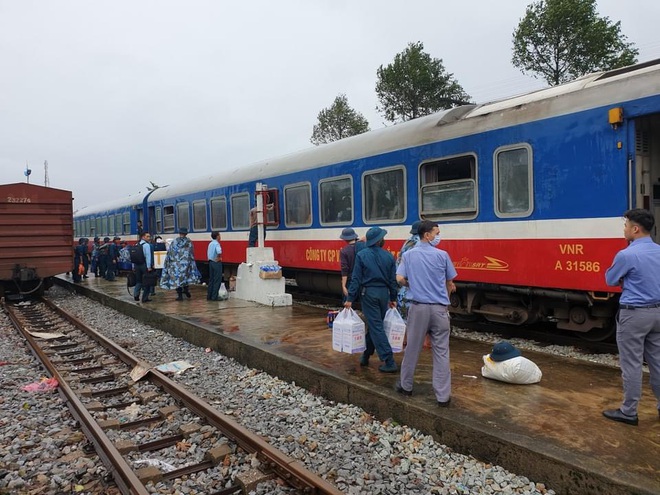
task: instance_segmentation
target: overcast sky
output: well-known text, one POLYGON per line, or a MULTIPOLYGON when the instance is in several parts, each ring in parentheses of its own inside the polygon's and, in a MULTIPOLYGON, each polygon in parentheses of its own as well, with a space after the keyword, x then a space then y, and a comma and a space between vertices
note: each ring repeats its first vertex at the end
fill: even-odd
MULTIPOLYGON (((32 170, 31 183, 44 185, 44 160, 48 161, 50 186, 73 191, 77 208, 146 191, 149 181, 163 185, 311 147, 309 139, 319 111, 331 105, 338 93, 346 93, 350 105, 367 118, 373 130, 386 124, 376 110, 375 84, 377 67, 388 64, 411 42, 421 41, 430 55, 440 59, 472 98, 479 103, 545 87, 542 81, 523 75, 510 64, 512 34, 530 0, 395 1, 391 0, 294 0, 229 2, 204 0, 56 1, 0 0, 0 183, 22 182, 26 160, 32 170)), ((640 49, 639 61, 660 58, 660 0, 600 0, 599 13, 621 23, 623 33, 640 49)))

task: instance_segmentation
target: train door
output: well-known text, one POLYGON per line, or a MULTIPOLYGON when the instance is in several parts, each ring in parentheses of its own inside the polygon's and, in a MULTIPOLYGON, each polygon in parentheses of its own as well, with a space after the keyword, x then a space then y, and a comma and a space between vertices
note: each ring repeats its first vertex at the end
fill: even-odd
POLYGON ((157 233, 156 209, 156 207, 154 206, 149 206, 148 208, 149 228, 149 232, 153 234, 157 233))
POLYGON ((656 242, 660 242, 660 229, 658 225, 660 221, 660 114, 642 118, 635 121, 635 182, 634 207, 648 209, 653 213, 656 220, 656 225, 651 235, 656 242))

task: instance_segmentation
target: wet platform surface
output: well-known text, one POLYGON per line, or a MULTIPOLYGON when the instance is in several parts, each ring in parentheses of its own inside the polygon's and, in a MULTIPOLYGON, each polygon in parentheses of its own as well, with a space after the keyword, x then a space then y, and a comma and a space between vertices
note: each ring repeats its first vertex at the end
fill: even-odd
MULTIPOLYGON (((210 347, 247 365, 264 370, 334 400, 359 405, 380 419, 391 418, 417 428, 456 450, 502 466, 564 494, 660 494, 660 420, 646 374, 637 427, 611 422, 600 415, 603 409, 618 407, 621 397, 620 371, 614 368, 535 352, 524 352, 525 356, 537 363, 543 372, 542 383, 524 386, 511 385, 485 379, 480 376, 483 355, 490 351, 490 344, 451 338, 452 403, 450 408, 437 408, 431 388, 431 358, 429 349, 422 352, 417 369, 413 397, 404 397, 392 391, 398 376, 380 373, 375 355, 368 369, 358 366, 358 356, 332 351, 331 332, 325 323, 326 310, 305 306, 274 308, 236 299, 218 302, 206 301, 204 286, 191 287, 192 300, 175 301, 175 292, 158 290, 151 303, 138 306, 127 292, 124 278, 110 282, 92 277, 75 286, 78 290, 124 312, 202 346, 210 347)), ((403 354, 395 354, 395 360, 400 364, 403 354)))

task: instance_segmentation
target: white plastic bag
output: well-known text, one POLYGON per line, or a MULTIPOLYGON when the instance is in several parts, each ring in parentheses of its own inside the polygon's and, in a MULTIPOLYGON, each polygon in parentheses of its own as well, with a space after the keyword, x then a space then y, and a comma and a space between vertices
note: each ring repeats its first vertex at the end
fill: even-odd
POLYGON ((220 284, 220 287, 218 293, 218 299, 221 300, 225 300, 229 299, 229 295, 224 282, 220 284))
POLYGON ((365 332, 365 324, 355 312, 353 309, 342 309, 333 322, 333 350, 350 354, 357 353, 362 353, 366 349, 365 332))
POLYGON ((383 323, 384 323, 384 330, 387 337, 393 353, 397 353, 402 352, 406 328, 406 323, 396 308, 390 308, 386 313, 383 323))
POLYGON ((484 366, 482 368, 482 376, 487 378, 514 384, 532 384, 540 382, 542 377, 542 373, 538 366, 530 360, 521 356, 515 357, 504 361, 498 362, 492 360, 489 355, 483 355, 484 366))

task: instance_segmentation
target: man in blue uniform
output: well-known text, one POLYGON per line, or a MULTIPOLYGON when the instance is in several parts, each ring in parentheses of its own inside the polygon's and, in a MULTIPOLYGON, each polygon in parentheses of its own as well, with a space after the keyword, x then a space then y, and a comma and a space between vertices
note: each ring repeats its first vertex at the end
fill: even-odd
POLYGON ((652 241, 650 234, 655 224, 654 218, 649 211, 642 209, 633 209, 625 212, 624 236, 630 245, 616 254, 612 265, 605 273, 607 285, 623 287, 617 319, 617 342, 623 382, 623 401, 620 409, 606 410, 602 414, 609 419, 631 425, 638 425, 637 410, 642 391, 642 362, 646 360, 650 373, 650 384, 657 400, 658 413, 660 418, 660 246, 652 241))
POLYGON ((370 357, 376 350, 380 359, 384 364, 379 367, 380 372, 393 373, 399 370, 394 360, 392 350, 384 331, 383 320, 388 307, 395 308, 397 291, 395 260, 391 254, 382 248, 387 231, 378 227, 371 227, 366 234, 366 247, 357 253, 345 307, 350 309, 359 294, 364 315, 367 320, 368 332, 366 336, 366 349, 360 360, 360 366, 367 366, 370 357))
POLYGON ((439 406, 444 407, 449 406, 451 391, 451 379, 449 355, 449 342, 450 326, 447 308, 449 304, 449 293, 456 290, 452 280, 458 275, 449 256, 445 251, 436 248, 440 241, 440 230, 436 223, 426 220, 420 223, 418 228, 419 242, 416 247, 403 254, 402 260, 397 270, 397 281, 402 285, 409 287, 408 296, 411 302, 407 323, 407 345, 401 367, 400 383, 396 385, 396 390, 403 395, 412 395, 414 373, 426 335, 430 335, 433 363, 432 385, 439 406))
POLYGON ((219 242, 220 234, 218 231, 212 231, 211 235, 212 239, 207 249, 207 257, 209 264, 209 279, 207 289, 207 300, 218 301, 218 294, 222 280, 223 271, 222 264, 222 250, 219 242))

